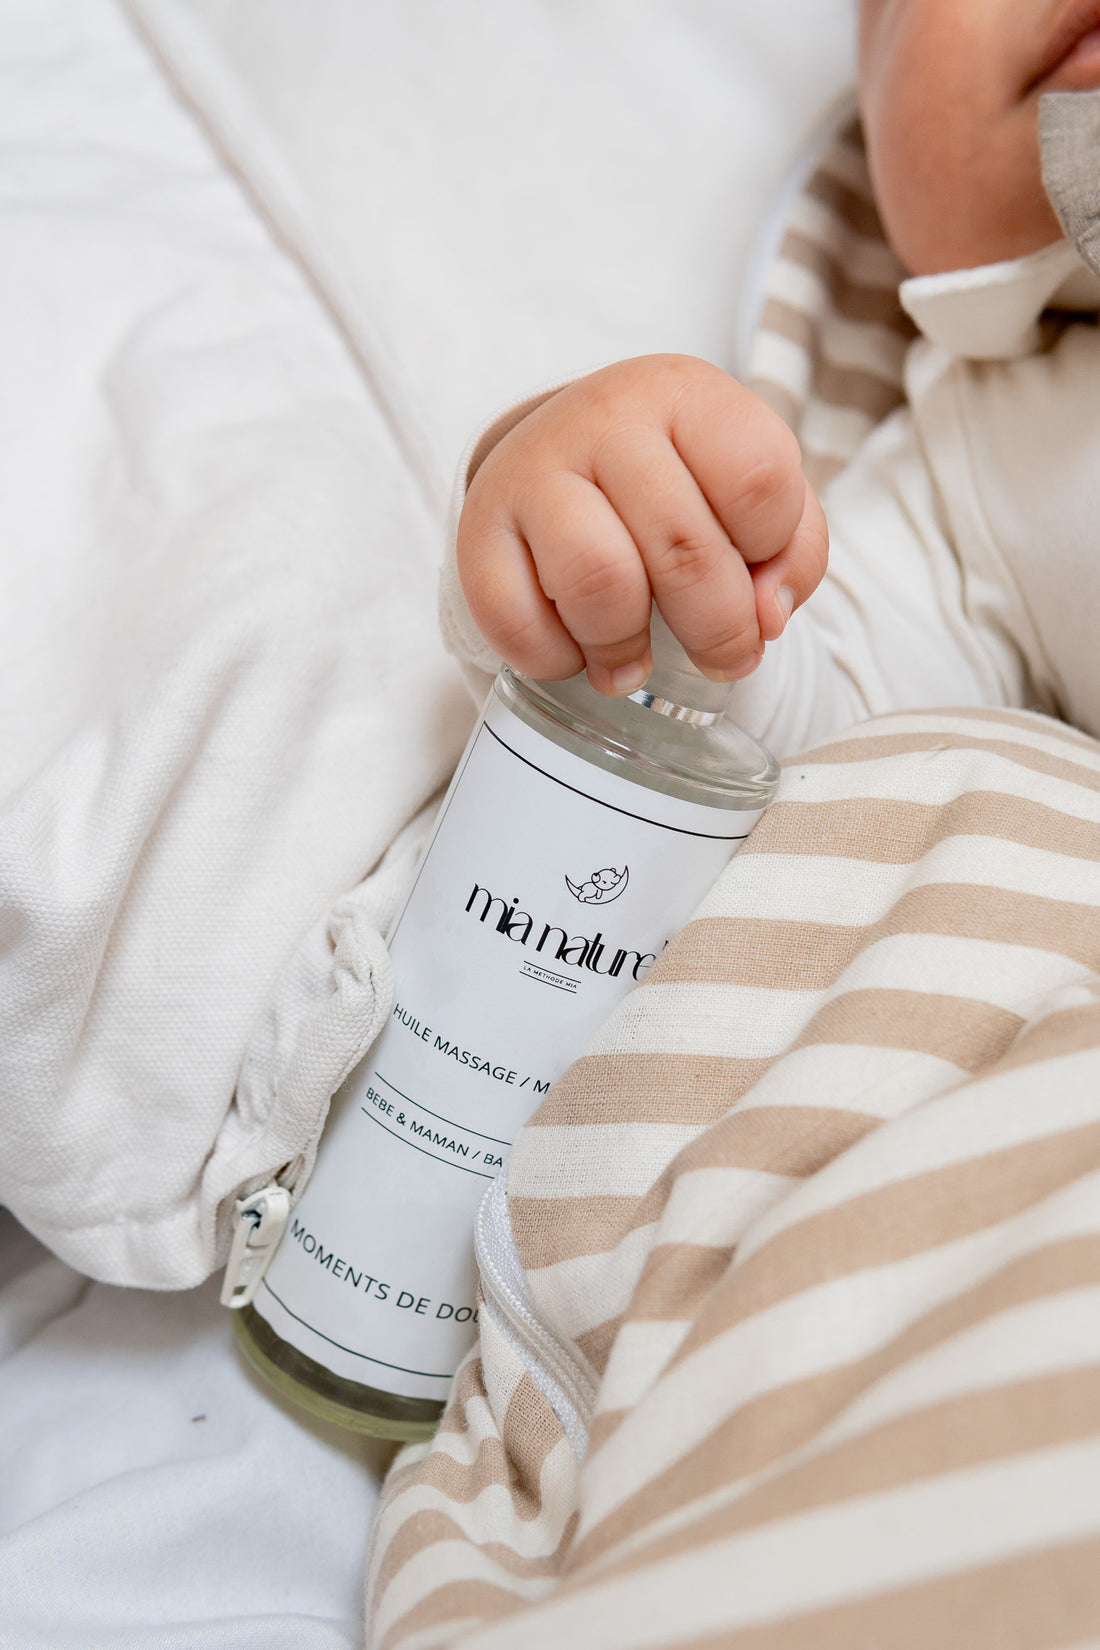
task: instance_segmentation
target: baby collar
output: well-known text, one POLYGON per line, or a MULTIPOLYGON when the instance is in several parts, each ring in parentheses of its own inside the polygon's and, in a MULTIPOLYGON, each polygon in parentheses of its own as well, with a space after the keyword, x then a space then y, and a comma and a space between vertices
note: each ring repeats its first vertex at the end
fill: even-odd
POLYGON ((1048 308, 1085 312, 1100 310, 1100 278, 1089 269, 1072 243, 1067 238, 1024 257, 974 268, 905 279, 899 290, 901 304, 927 338, 961 357, 980 360, 1016 358, 1036 351, 1041 341, 1039 317, 1048 308))

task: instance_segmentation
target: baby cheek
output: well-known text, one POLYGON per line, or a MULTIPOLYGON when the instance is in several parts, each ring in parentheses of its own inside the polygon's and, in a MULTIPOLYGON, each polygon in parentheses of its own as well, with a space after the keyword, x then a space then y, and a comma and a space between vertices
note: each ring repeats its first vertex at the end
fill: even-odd
POLYGON ((866 123, 873 187, 887 236, 908 272, 919 276, 1011 259, 1033 252, 1059 238, 1060 230, 1042 185, 1036 109, 1022 104, 996 115, 986 115, 974 104, 943 109, 898 98, 891 105, 885 101, 866 123))

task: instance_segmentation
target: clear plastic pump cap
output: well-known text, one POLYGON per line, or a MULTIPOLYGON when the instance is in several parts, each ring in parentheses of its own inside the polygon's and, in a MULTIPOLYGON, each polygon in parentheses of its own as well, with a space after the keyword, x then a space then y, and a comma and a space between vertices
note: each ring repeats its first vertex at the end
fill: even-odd
POLYGON ((650 628, 653 659, 653 670, 643 687, 629 696, 632 701, 675 720, 698 726, 712 725, 724 714, 732 684, 711 681, 697 670, 655 606, 652 610, 650 628))

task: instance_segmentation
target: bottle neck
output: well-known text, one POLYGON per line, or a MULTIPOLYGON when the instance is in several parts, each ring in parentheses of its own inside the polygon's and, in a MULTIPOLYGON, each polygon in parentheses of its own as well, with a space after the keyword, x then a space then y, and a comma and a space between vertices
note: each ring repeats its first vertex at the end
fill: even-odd
POLYGON ((723 710, 702 710, 679 704, 650 691, 648 685, 628 696, 633 702, 672 720, 693 726, 711 726, 722 718, 723 710))
POLYGON ((690 726, 705 727, 717 723, 724 714, 730 691, 730 684, 713 682, 698 672, 654 605, 651 615, 650 631, 654 666, 642 688, 629 696, 632 701, 653 712, 690 726))

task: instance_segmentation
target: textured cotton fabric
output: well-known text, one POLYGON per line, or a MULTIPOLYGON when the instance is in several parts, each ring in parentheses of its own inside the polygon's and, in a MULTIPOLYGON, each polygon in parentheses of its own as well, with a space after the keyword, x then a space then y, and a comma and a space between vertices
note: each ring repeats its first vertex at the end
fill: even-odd
POLYGON ((654 340, 713 353, 726 348, 729 289, 784 153, 847 76, 846 0, 804 3, 813 58, 791 64, 783 24, 721 0, 690 9, 657 0, 626 31, 617 5, 493 4, 470 14, 425 0, 398 7, 350 7, 341 1, 1 0, 0 191, 4 571, 0 577, 0 1086, 6 1098, 0 1197, 53 1250, 86 1274, 141 1288, 191 1287, 225 1259, 233 1199, 276 1176, 302 1184, 333 1092, 385 1017, 390 978, 382 941, 432 804, 453 768, 475 711, 439 640, 432 607, 446 496, 468 427, 527 381, 654 340), (672 129, 653 124, 654 97, 672 75, 691 114, 672 129), (659 201, 678 229, 655 247, 651 219, 659 201))
POLYGON ((880 718, 788 765, 778 799, 687 927, 519 1135, 506 1173, 515 1239, 539 1318, 567 1361, 587 1372, 587 1446, 581 1461, 505 1323, 483 1309, 480 1349, 462 1366, 437 1439, 398 1457, 377 1521, 367 1609, 373 1650, 558 1650, 846 1650, 854 1644, 1023 1650, 1092 1643, 1100 1622, 1100 748, 1039 716, 962 712, 880 718))
POLYGON ((1100 273, 1100 185, 1097 180, 1096 157, 1100 142, 1100 92, 1083 93, 1048 93, 1040 100, 1040 129, 1044 186, 1068 238, 1073 241, 1094 272, 1100 273))
POLYGON ((384 1018, 390 975, 381 937, 413 860, 416 830, 382 861, 450 775, 472 712, 438 640, 431 607, 440 527, 383 414, 333 322, 113 4, 6 5, 0 107, 5 551, 0 599, 0 1089, 4 1096, 0 1199, 61 1258, 96 1278, 159 1289, 197 1284, 224 1254, 234 1196, 281 1171, 293 1185, 307 1167, 333 1089, 384 1018))

